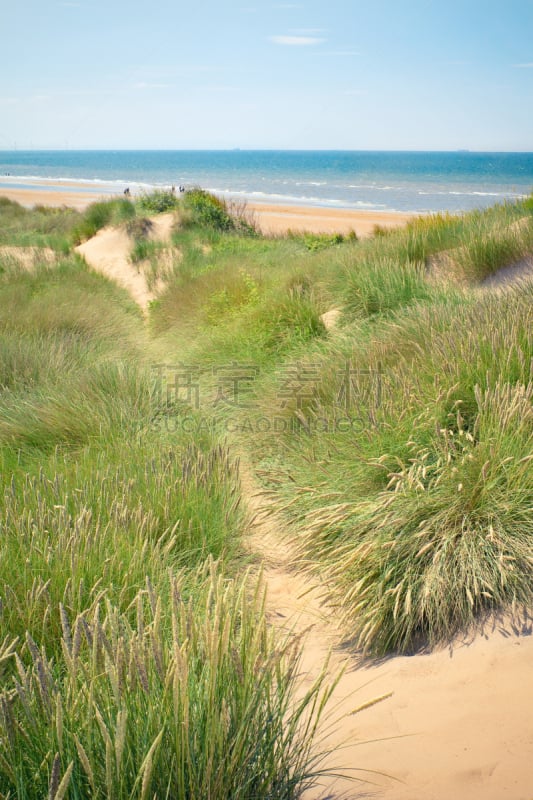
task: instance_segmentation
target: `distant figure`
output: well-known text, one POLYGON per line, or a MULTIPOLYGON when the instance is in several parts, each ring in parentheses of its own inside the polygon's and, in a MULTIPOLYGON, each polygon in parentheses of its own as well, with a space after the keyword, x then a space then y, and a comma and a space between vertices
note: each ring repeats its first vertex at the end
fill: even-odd
POLYGON ((185 187, 182 185, 180 185, 179 188, 179 192, 181 193, 185 192, 185 187))
POLYGON ((175 195, 176 189, 175 191, 175 187, 176 186, 172 185, 171 190, 172 195, 175 195))
POLYGON ((130 196, 130 190, 128 186, 124 191, 124 196, 127 198, 131 197, 130 196))

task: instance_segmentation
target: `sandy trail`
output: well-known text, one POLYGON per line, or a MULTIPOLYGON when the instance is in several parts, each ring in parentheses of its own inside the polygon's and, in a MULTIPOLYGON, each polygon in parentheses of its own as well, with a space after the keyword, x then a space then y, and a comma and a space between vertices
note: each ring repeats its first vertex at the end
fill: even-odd
POLYGON ((531 620, 497 624, 473 637, 431 654, 391 658, 376 664, 362 664, 353 655, 339 648, 340 636, 333 613, 320 603, 320 587, 291 567, 292 550, 282 520, 259 490, 247 465, 242 468, 243 492, 254 520, 247 547, 261 556, 270 618, 276 626, 297 634, 307 630, 301 663, 303 679, 308 686, 319 674, 332 647, 328 678, 344 671, 331 699, 332 725, 325 742, 333 751, 324 764, 330 769, 355 775, 365 783, 356 783, 347 779, 323 779, 320 785, 305 794, 305 799, 374 797, 386 800, 533 800, 533 782, 533 642, 531 620), (391 692, 391 696, 353 715, 349 712, 391 692))

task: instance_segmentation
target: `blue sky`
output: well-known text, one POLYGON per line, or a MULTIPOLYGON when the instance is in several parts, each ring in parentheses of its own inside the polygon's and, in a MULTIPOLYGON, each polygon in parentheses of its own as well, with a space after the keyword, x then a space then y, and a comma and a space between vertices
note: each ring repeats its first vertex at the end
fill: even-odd
POLYGON ((299 2, 260 2, 253 0, 152 0, 17 0, 1 11, 2 44, 0 52, 0 148, 161 148, 418 149, 533 150, 533 0, 406 0, 303 0, 299 2))

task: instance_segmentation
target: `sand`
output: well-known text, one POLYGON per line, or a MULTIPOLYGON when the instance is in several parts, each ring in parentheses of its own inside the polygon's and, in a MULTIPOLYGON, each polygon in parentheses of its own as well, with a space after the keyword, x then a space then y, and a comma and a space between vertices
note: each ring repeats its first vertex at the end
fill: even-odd
POLYGON ((65 189, 64 185, 58 184, 47 184, 48 188, 31 188, 25 189, 6 187, 0 187, 0 196, 6 197, 27 207, 38 205, 57 207, 67 206, 82 211, 91 203, 103 199, 110 199, 110 195, 105 195, 91 191, 77 191, 75 187, 65 189))
MULTIPOLYGON (((290 230, 296 232, 304 231, 316 233, 341 233, 346 234, 353 230, 361 237, 372 235, 374 225, 390 228, 400 227, 413 218, 413 214, 300 206, 258 204, 254 203, 246 205, 248 210, 263 233, 270 235, 281 235, 290 230)), ((67 206, 82 210, 91 203, 101 199, 111 199, 112 195, 103 195, 83 184, 63 184, 43 181, 42 188, 21 188, 0 187, 0 194, 29 207, 37 204, 58 207, 67 206), (82 187, 87 190, 81 192, 82 187)))
MULTIPOLYGON (((148 288, 147 282, 142 268, 142 264, 136 265, 131 262, 130 255, 134 243, 125 230, 111 227, 106 227, 101 230, 92 238, 75 248, 78 253, 84 257, 90 267, 106 276, 128 291, 132 297, 145 312, 149 304, 155 298, 157 293, 148 288)), ((169 242, 175 219, 173 213, 165 213, 158 216, 154 221, 150 236, 154 241, 169 242)))
POLYGON ((250 204, 248 208, 264 234, 277 235, 285 233, 289 230, 296 232, 301 231, 316 233, 339 233, 346 234, 354 230, 359 238, 371 235, 375 225, 387 228, 394 228, 402 226, 416 215, 392 212, 363 211, 347 209, 337 209, 296 206, 285 206, 250 204))

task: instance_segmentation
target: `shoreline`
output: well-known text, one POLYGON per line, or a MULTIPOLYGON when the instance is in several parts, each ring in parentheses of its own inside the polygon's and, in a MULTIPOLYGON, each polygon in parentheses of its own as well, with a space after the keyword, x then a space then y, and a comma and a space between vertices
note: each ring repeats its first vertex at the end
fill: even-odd
MULTIPOLYGON (((297 232, 320 233, 331 234, 336 233, 347 234, 354 230, 359 238, 372 235, 375 225, 387 228, 401 227, 421 214, 390 211, 357 210, 346 208, 330 208, 318 206, 250 202, 245 204, 247 210, 264 235, 285 235, 288 231, 297 232)), ((82 212, 91 203, 123 197, 122 193, 113 193, 98 190, 94 185, 83 181, 68 183, 43 179, 42 183, 22 188, 18 186, 0 185, 0 195, 30 208, 36 205, 55 207, 70 207, 82 212)))

